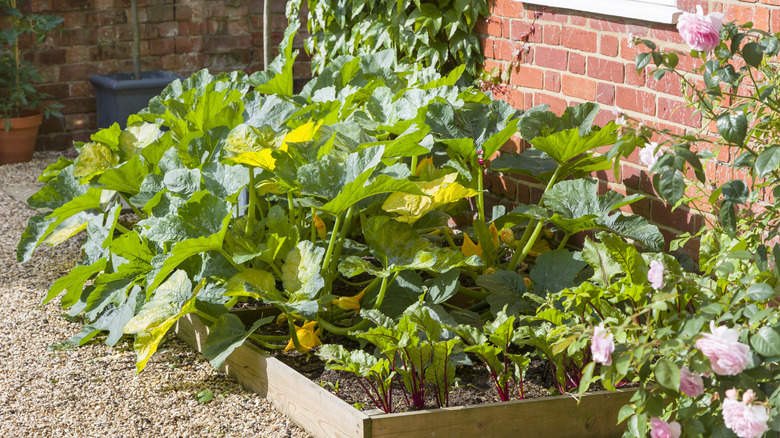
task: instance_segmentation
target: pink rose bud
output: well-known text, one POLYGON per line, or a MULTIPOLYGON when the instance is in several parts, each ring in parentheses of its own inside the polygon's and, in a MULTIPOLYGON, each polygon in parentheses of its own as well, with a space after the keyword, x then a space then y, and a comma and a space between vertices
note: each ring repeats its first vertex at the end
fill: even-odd
POLYGON ((725 392, 726 397, 731 400, 737 400, 738 398, 738 393, 736 389, 734 388, 730 389, 725 392))
POLYGON ((739 342, 739 331, 722 326, 716 328, 713 320, 710 323, 711 334, 704 333, 701 338, 696 341, 695 345, 709 360, 714 373, 720 375, 736 375, 740 373, 747 367, 750 362, 750 350, 747 345, 739 342))
POLYGON ((679 438, 681 435, 681 425, 677 422, 668 423, 656 417, 652 417, 650 422, 651 432, 651 438, 679 438))
POLYGON ((613 336, 602 324, 599 326, 594 328, 594 333, 591 342, 591 352, 594 361, 609 366, 612 362, 611 354, 615 351, 615 345, 613 340, 613 336))
POLYGON ((480 165, 484 164, 484 160, 483 158, 479 158, 478 161, 478 162, 480 165))
POLYGON ((647 276, 648 280, 651 284, 651 285, 655 290, 659 290, 663 288, 664 284, 664 277, 665 269, 662 263, 654 260, 651 261, 647 276))
POLYGON ((720 43, 720 32, 722 28, 723 14, 718 12, 714 12, 704 16, 701 6, 697 5, 697 14, 683 12, 677 23, 677 28, 684 41, 693 49, 698 51, 707 52, 711 51, 720 43))
POLYGON ((743 403, 747 405, 749 405, 753 404, 756 398, 756 394, 755 393, 752 389, 748 389, 743 395, 743 403))
POLYGON ((688 397, 697 397, 703 394, 703 381, 701 375, 693 374, 686 366, 682 366, 680 374, 680 391, 688 397))
MULTIPOLYGON (((768 429, 768 424, 769 417, 766 406, 760 405, 750 405, 737 400, 736 390, 732 389, 727 391, 727 399, 723 400, 722 413, 725 425, 735 433, 740 438, 760 438, 768 429)), ((755 399, 754 392, 749 398, 755 399)))

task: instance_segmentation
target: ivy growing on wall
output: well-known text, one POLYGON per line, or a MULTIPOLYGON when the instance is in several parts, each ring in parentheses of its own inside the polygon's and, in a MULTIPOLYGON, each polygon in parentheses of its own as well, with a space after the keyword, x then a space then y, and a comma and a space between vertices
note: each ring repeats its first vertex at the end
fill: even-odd
MULTIPOLYGON (((445 73, 464 63, 468 72, 475 76, 477 66, 485 60, 474 29, 478 21, 489 15, 488 0, 306 0, 309 9, 307 24, 310 36, 306 40, 306 50, 312 55, 312 72, 318 75, 334 58, 345 54, 358 56, 374 53, 384 49, 393 49, 401 63, 417 63, 438 68, 445 73)), ((295 4, 300 5, 304 0, 294 0, 295 4)))

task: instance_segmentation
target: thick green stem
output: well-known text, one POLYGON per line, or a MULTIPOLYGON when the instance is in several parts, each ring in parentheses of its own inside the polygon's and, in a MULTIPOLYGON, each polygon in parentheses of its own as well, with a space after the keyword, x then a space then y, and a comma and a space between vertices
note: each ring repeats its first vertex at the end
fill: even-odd
POLYGON ((485 297, 490 294, 488 294, 470 289, 465 287, 466 286, 459 285, 459 292, 470 297, 480 299, 485 299, 485 297))
POLYGON ((219 249, 218 252, 234 267, 240 272, 244 272, 244 268, 234 262, 231 256, 223 249, 219 249))
POLYGON ((249 168, 249 183, 247 187, 248 197, 249 197, 248 204, 247 218, 245 230, 245 238, 251 235, 254 229, 256 214, 256 179, 253 168, 249 168))
POLYGON ((122 225, 118 223, 117 223, 115 227, 120 230, 123 234, 129 233, 131 230, 128 229, 122 225))
POLYGON ((199 317, 200 318, 207 321, 212 324, 217 321, 217 319, 201 311, 197 310, 196 309, 193 313, 199 317))
MULTIPOLYGON (((416 155, 411 157, 411 172, 414 174, 418 165, 418 156, 416 155)), ((415 175, 418 176, 420 175, 415 175)))
POLYGON ((363 320, 356 324, 352 326, 348 327, 341 327, 334 325, 329 322, 325 320, 319 319, 318 322, 321 327, 329 332, 339 335, 346 336, 352 331, 360 330, 368 326, 369 320, 363 320))
POLYGON ((516 243, 516 248, 523 248, 530 237, 532 232, 536 225, 537 219, 530 219, 524 230, 524 233, 516 243))
POLYGON ((317 235, 316 232, 315 218, 316 212, 314 207, 311 207, 311 238, 310 240, 315 243, 317 235))
MULTIPOLYGON (((367 326, 369 322, 368 320, 363 320, 356 324, 350 327, 342 327, 336 326, 324 320, 318 318, 318 322, 322 328, 332 333, 340 335, 347 335, 352 331, 359 330, 367 326)), ((387 277, 382 278, 380 290, 375 303, 372 309, 379 309, 384 299, 387 288, 396 278, 400 274, 397 271, 391 278, 387 277)))
POLYGON ((297 219, 295 214, 296 212, 293 201, 292 192, 288 192, 287 194, 288 204, 288 210, 289 220, 291 224, 296 225, 297 225, 297 219))
POLYGON ((326 284, 326 291, 330 291, 333 282, 337 273, 338 264, 340 259, 346 237, 349 232, 353 214, 353 208, 352 206, 348 208, 342 229, 339 233, 339 237, 332 256, 331 261, 330 259, 329 273, 326 284))
POLYGON ((570 234, 566 234, 560 243, 557 249, 563 249, 567 243, 571 235, 570 234))
POLYGON ((455 251, 459 251, 460 249, 454 242, 452 238, 449 233, 449 228, 443 228, 442 230, 442 234, 447 241, 451 249, 455 251))
POLYGON ((130 206, 130 207, 137 216, 142 219, 146 219, 148 215, 146 215, 142 212, 134 205, 128 200, 124 194, 118 192, 120 197, 124 200, 126 204, 130 206))
POLYGON ((287 335, 271 335, 257 334, 253 334, 253 336, 255 336, 259 338, 260 339, 267 341, 285 341, 289 340, 289 336, 287 335))
POLYGON ((481 221, 486 223, 486 220, 484 210, 484 195, 483 174, 482 167, 480 166, 477 173, 478 189, 478 208, 479 218, 481 221))
MULTIPOLYGON (((259 335, 254 334, 249 336, 251 340, 259 345, 264 348, 274 350, 281 350, 287 347, 284 345, 272 344, 267 342, 259 335)), ((287 338, 285 335, 285 339, 287 338)))
MULTIPOLYGON (((516 252, 511 259, 509 269, 511 270, 515 270, 517 265, 523 261, 535 244, 544 225, 544 221, 538 221, 535 226, 530 236, 526 242, 524 239, 532 225, 530 223, 523 236, 523 240, 521 240, 522 250, 518 256, 516 252)), ((547 193, 555 183, 560 172, 561 166, 558 166, 549 181, 545 189, 544 193, 547 193)), ((538 205, 543 207, 543 196, 538 205)))
POLYGON ((350 286, 357 287, 363 286, 373 282, 375 279, 366 280, 361 282, 352 282, 345 279, 343 277, 339 277, 339 280, 344 283, 350 286))
MULTIPOLYGON (((516 264, 522 262, 526 257, 534 245, 543 227, 544 223, 545 222, 541 221, 537 223, 537 224, 529 240, 526 244, 522 251, 517 259, 516 264)), ((516 268, 516 265, 510 268, 513 270, 516 268)))
POLYGON ((275 263, 268 264, 277 275, 277 277, 281 278, 282 277, 282 273, 279 268, 275 263))
POLYGON ((324 258, 322 267, 321 272, 321 276, 327 278, 329 270, 331 258, 333 253, 336 242, 339 235, 339 229, 341 225, 342 218, 339 214, 336 218, 333 228, 331 232, 331 236, 326 253, 324 258))

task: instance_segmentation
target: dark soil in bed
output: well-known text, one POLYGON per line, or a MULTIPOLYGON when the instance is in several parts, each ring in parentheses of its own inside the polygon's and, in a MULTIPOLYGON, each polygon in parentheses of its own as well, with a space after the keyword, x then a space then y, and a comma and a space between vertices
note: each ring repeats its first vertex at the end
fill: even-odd
MULTIPOLYGON (((353 374, 342 371, 326 369, 326 364, 315 355, 316 347, 310 353, 302 354, 295 351, 273 353, 275 357, 311 380, 360 410, 372 410, 376 408, 353 374)), ((454 385, 449 395, 449 406, 462 406, 496 402, 500 401, 491 377, 483 365, 477 363, 473 366, 458 366, 454 385)), ((526 370, 523 385, 523 398, 535 398, 551 395, 554 387, 554 379, 548 363, 537 359, 532 361, 526 370)), ((415 411, 415 407, 407 404, 400 379, 393 382, 393 412, 415 411)), ((357 343, 347 338, 327 339, 326 343, 339 343, 351 349, 360 347, 357 343)), ((433 387, 426 387, 426 408, 437 408, 433 387)), ((510 384, 511 400, 520 399, 518 389, 510 384)), ((373 348, 370 344, 367 348, 373 348)))

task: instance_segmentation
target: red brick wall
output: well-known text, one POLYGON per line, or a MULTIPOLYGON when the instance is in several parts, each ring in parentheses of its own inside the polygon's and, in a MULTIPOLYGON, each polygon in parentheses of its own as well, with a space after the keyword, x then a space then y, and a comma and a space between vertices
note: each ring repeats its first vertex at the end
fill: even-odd
MULTIPOLYGON (((63 149, 71 146, 73 140, 84 141, 96 130, 95 98, 93 89, 87 78, 93 74, 127 72, 132 70, 132 32, 130 13, 130 0, 26 0, 22 6, 35 12, 59 15, 65 19, 61 32, 56 32, 43 44, 26 51, 26 57, 41 67, 43 79, 40 89, 50 94, 63 105, 63 118, 52 118, 45 121, 37 145, 38 149, 63 149)), ((169 70, 185 76, 206 67, 213 73, 235 70, 251 72, 263 69, 262 21, 263 0, 138 0, 141 41, 141 65, 143 70, 169 70)), ((287 23, 284 13, 285 1, 271 0, 271 46, 277 48, 287 23)), ((296 67, 296 78, 310 76, 308 62, 304 59, 296 67)), ((306 55, 302 52, 299 61, 306 55)))
MULTIPOLYGON (((680 132, 700 126, 701 122, 689 108, 683 107, 679 82, 670 77, 657 82, 646 74, 638 75, 633 66, 638 49, 629 46, 630 35, 653 40, 662 47, 676 48, 685 52, 690 50, 680 38, 674 25, 666 25, 545 7, 509 0, 494 0, 491 17, 480 24, 481 40, 487 60, 484 68, 489 71, 496 67, 503 71, 512 67, 511 78, 504 92, 498 95, 519 109, 547 103, 559 114, 568 106, 587 101, 595 101, 602 105, 602 112, 597 120, 600 125, 616 118, 609 110, 616 108, 646 123, 680 132)), ((632 206, 633 211, 651 219, 660 226, 668 238, 683 230, 699 229, 704 221, 683 207, 673 211, 655 196, 645 167, 637 164, 637 155, 622 166, 622 179, 617 181, 611 172, 601 172, 596 176, 603 180, 602 188, 628 193, 647 193, 648 198, 632 206)), ((678 8, 693 13, 697 4, 702 5, 705 13, 712 11, 723 11, 725 21, 753 22, 756 28, 776 32, 780 31, 780 1, 776 0, 679 0, 678 8)), ((493 176, 491 189, 501 202, 511 203, 537 201, 544 187, 517 183, 523 178, 510 175, 493 176)), ((724 168, 713 167, 707 171, 713 177, 724 168)), ((690 68, 693 64, 688 57, 680 62, 690 68)), ((519 141, 512 149, 518 151, 523 147, 519 141)))

